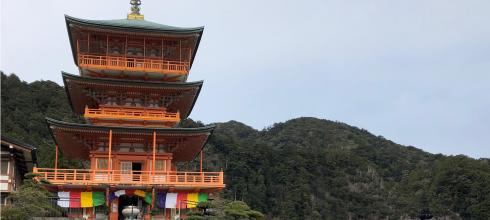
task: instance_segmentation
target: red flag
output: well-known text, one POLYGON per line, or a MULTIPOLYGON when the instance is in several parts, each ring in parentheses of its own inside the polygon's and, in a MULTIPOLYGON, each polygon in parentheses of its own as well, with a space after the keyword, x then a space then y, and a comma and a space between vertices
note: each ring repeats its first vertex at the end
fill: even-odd
POLYGON ((187 208, 187 193, 185 192, 179 192, 177 196, 177 207, 178 209, 180 204, 180 208, 183 209, 187 208))
POLYGON ((70 192, 70 208, 77 208, 81 207, 81 193, 79 192, 72 192, 74 191, 70 192))

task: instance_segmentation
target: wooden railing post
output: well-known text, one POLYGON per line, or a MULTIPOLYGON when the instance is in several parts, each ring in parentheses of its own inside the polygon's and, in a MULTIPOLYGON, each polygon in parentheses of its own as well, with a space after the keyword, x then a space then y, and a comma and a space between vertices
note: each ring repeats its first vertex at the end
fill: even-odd
POLYGON ((224 180, 223 171, 222 168, 219 174, 219 183, 222 184, 223 184, 224 181, 223 178, 224 180))
POLYGON ((112 162, 111 158, 112 150, 112 129, 110 129, 109 132, 109 146, 108 161, 108 170, 111 170, 112 168, 112 162))
POLYGON ((153 156, 152 161, 152 175, 151 179, 152 178, 151 182, 153 182, 153 178, 155 177, 156 163, 156 131, 154 131, 153 134, 153 153, 152 158, 153 156))

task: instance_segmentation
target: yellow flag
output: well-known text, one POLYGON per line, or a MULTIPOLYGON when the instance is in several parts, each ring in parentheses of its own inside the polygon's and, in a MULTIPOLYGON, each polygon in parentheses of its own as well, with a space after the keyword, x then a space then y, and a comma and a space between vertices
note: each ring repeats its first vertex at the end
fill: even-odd
POLYGON ((198 200, 198 193, 188 193, 187 196, 187 200, 188 200, 187 204, 187 208, 196 208, 196 207, 198 200))
POLYGON ((135 190, 134 193, 136 195, 144 198, 146 193, 144 191, 140 190, 135 190))
POLYGON ((81 192, 81 207, 93 207, 93 203, 92 192, 81 192))

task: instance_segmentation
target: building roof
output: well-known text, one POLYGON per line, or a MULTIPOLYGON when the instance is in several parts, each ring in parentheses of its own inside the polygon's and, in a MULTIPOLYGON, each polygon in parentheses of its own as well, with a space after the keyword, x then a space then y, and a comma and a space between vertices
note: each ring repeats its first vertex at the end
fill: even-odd
POLYGON ((46 117, 46 121, 56 142, 65 156, 77 159, 88 159, 89 153, 92 150, 88 143, 107 142, 109 132, 112 131, 114 143, 123 143, 129 141, 132 143, 152 143, 153 133, 155 131, 157 145, 162 146, 165 152, 172 153, 174 161, 189 161, 195 158, 202 149, 216 126, 209 126, 197 128, 156 128, 134 127, 106 126, 100 126, 85 124, 80 124, 64 122, 56 120, 46 117))
POLYGON ((182 119, 187 118, 190 114, 196 101, 202 87, 204 81, 188 82, 159 82, 149 81, 127 80, 104 78, 86 77, 78 76, 64 72, 62 72, 63 81, 72 109, 79 114, 83 114, 85 106, 91 106, 98 105, 95 100, 85 93, 87 88, 95 90, 113 90, 128 91, 128 90, 144 92, 146 94, 158 94, 158 96, 165 97, 166 94, 170 94, 174 91, 181 91, 184 95, 177 101, 170 104, 168 108, 169 111, 175 112, 179 111, 182 119))
POLYGON ((37 165, 37 148, 31 145, 22 142, 10 137, 4 136, 6 135, 1 135, 1 139, 2 151, 4 146, 8 147, 12 146, 12 152, 9 148, 9 151, 15 155, 15 159, 18 161, 18 165, 23 173, 26 173, 32 171, 32 167, 37 165))
POLYGON ((10 137, 3 135, 1 135, 1 140, 12 145, 13 145, 14 148, 18 148, 22 150, 33 151, 31 150, 36 150, 36 147, 33 146, 22 142, 10 137))
POLYGON ((198 27, 188 27, 190 28, 182 27, 178 27, 161 24, 145 20, 131 19, 123 19, 101 20, 93 20, 83 19, 72 17, 68 15, 65 15, 67 25, 72 24, 77 24, 85 26, 89 26, 98 27, 106 29, 114 29, 135 32, 153 32, 162 33, 179 34, 183 34, 202 33, 204 29, 204 26, 198 27))

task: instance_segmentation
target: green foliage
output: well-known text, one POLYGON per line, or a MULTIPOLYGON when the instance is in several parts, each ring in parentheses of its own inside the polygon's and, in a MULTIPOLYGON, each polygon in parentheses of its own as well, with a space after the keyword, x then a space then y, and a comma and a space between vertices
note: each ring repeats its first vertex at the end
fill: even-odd
MULTIPOLYGON (((78 122, 82 121, 72 113, 65 91, 62 87, 51 81, 36 81, 29 84, 21 80, 14 74, 6 75, 1 72, 1 101, 2 105, 1 112, 1 128, 2 134, 35 146, 38 148, 38 162, 40 167, 52 167, 55 155, 54 144, 49 130, 45 121, 45 117, 72 122, 78 122)), ((80 163, 75 161, 71 161, 61 157, 59 163, 59 167, 63 168, 70 167, 81 167, 80 163)))
MULTIPOLYGON (((260 131, 236 121, 216 124, 217 128, 209 140, 204 152, 205 156, 204 171, 224 170, 226 187, 220 196, 225 199, 245 201, 253 209, 260 211, 269 219, 385 219, 416 218, 423 210, 431 212, 436 217, 448 217, 454 219, 490 219, 490 159, 477 160, 463 156, 452 156, 434 155, 412 147, 402 146, 358 128, 343 123, 313 118, 298 118, 283 123, 279 123, 260 131)), ((2 133, 39 147, 40 167, 52 167, 54 156, 54 145, 44 120, 45 116, 66 121, 80 122, 72 113, 63 88, 50 81, 22 82, 16 75, 2 75, 2 133)), ((194 219, 215 219, 225 215, 224 208, 226 203, 214 202, 218 205, 214 216, 196 213, 194 219)), ((243 205, 235 204, 227 209, 229 215, 244 217, 243 205)), ((198 170, 200 164, 197 159, 190 163, 180 165, 184 170, 198 170)), ((187 119, 181 123, 180 127, 198 127, 204 124, 187 119)), ((75 167, 81 164, 63 159, 60 167, 75 167)))
POLYGON ((260 219, 264 218, 264 215, 258 211, 252 210, 250 208, 245 202, 239 201, 234 201, 224 205, 223 209, 226 218, 230 218, 235 220, 242 219, 260 219))
POLYGON ((249 220, 263 219, 264 215, 260 212, 252 209, 243 201, 231 201, 233 202, 225 201, 221 201, 217 202, 213 201, 206 202, 201 202, 198 204, 199 212, 191 212, 187 213, 186 220, 202 220, 206 219, 219 220, 237 220, 241 219, 246 220, 251 219, 249 220), (212 212, 208 212, 205 210, 209 210, 212 209, 212 212))
POLYGON ((57 215, 61 214, 51 203, 50 198, 53 196, 46 189, 32 180, 33 175, 26 174, 26 178, 23 183, 19 190, 12 192, 8 198, 12 203, 12 205, 9 205, 2 208, 1 215, 2 219, 11 220, 26 220, 30 219, 34 216, 43 216, 49 213, 51 215, 57 215))
POLYGON ((259 131, 235 121, 219 124, 205 149, 205 169, 212 170, 224 169, 227 186, 223 192, 223 198, 243 200, 253 208, 263 212, 270 218, 277 217, 281 219, 344 219, 350 217, 357 219, 373 219, 410 217, 416 218, 424 208, 429 210, 437 217, 444 217, 470 219, 485 219, 490 217, 487 207, 490 187, 489 181, 490 167, 488 160, 476 160, 466 157, 448 157, 440 155, 433 155, 415 148, 402 146, 363 130, 342 123, 312 118, 300 118, 277 124, 267 129, 259 131), (440 187, 448 184, 453 187, 446 192, 461 191, 455 195, 446 193, 441 195, 440 187), (458 158, 462 171, 457 172, 448 165, 458 158), (450 180, 462 182, 458 178, 464 178, 469 187, 460 187, 450 180))

